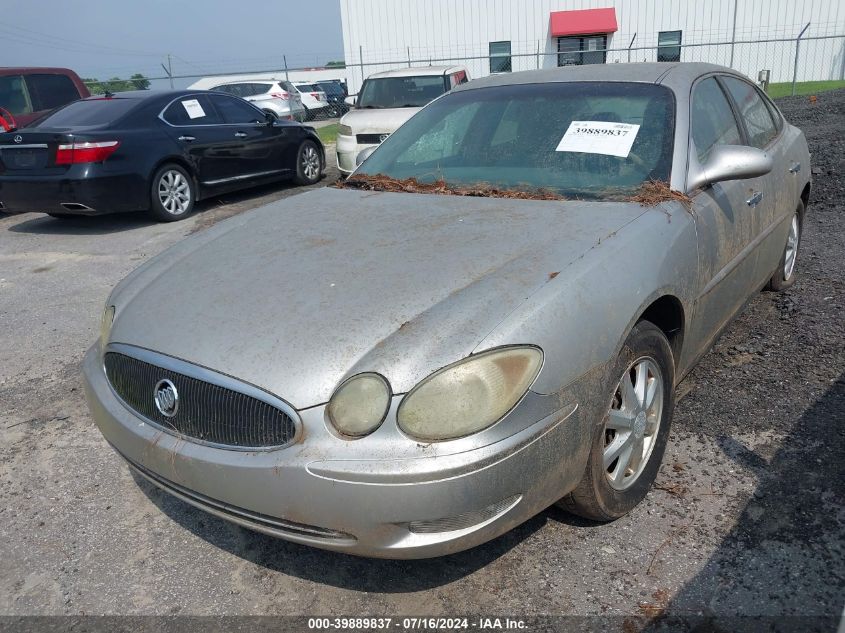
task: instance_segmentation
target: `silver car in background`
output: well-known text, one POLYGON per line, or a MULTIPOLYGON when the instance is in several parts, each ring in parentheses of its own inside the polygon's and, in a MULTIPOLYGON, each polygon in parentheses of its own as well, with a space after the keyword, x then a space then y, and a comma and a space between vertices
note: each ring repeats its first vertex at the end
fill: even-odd
POLYGON ((383 142, 343 185, 300 194, 223 222, 176 245, 131 273, 108 297, 100 338, 83 360, 86 390, 93 418, 107 440, 140 476, 198 508, 255 530, 308 545, 367 556, 410 558, 449 554, 493 539, 554 503, 593 520, 606 521, 625 515, 645 497, 658 471, 669 434, 676 386, 753 294, 766 286, 776 291, 792 284, 810 185, 809 151, 802 135, 748 79, 719 65, 663 63, 594 65, 491 76, 459 87, 429 104, 383 142))
POLYGON ((306 118, 306 110, 303 104, 299 93, 291 83, 283 80, 277 80, 268 81, 255 80, 225 83, 209 88, 209 90, 222 92, 243 98, 265 112, 284 120, 293 120, 303 122, 306 118))

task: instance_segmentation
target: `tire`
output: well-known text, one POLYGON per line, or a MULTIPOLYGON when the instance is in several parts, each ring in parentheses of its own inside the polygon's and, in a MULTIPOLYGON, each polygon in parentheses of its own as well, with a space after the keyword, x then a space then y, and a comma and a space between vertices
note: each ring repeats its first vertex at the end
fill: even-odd
POLYGON ((302 120, 305 121, 309 121, 313 120, 314 116, 310 109, 305 106, 303 106, 305 112, 302 120))
POLYGON ((588 461, 583 477, 574 490, 557 504, 575 514, 596 521, 612 521, 625 515, 642 501, 653 484, 665 451, 674 408, 674 362, 670 344, 661 330, 648 321, 639 321, 629 335, 613 367, 604 401, 608 403, 600 425, 596 428, 588 461), (639 395, 641 383, 643 394, 653 393, 652 400, 643 408, 639 395), (636 445, 641 447, 641 459, 635 467, 636 445), (630 386, 625 388, 627 377, 631 377, 630 386))
POLYGON ((319 149, 314 141, 310 140, 305 140, 300 146, 297 152, 295 182, 299 185, 312 185, 318 182, 322 178, 323 164, 319 149))
POLYGON ((181 220, 187 217, 192 213, 196 196, 193 179, 187 171, 179 165, 170 163, 164 165, 157 170, 152 178, 150 192, 151 198, 150 213, 157 221, 168 222, 181 220))
POLYGON ((796 277, 796 267, 803 230, 803 220, 805 209, 803 201, 800 201, 793 215, 786 243, 777 268, 766 286, 767 290, 778 292, 786 289, 792 286, 796 277))

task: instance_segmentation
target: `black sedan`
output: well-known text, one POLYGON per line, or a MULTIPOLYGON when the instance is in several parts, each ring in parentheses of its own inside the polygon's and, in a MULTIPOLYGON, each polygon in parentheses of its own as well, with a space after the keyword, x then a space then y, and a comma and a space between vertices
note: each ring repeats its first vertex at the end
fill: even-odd
POLYGON ((84 99, 69 104, 24 128, 0 134, 0 210, 10 213, 43 212, 55 217, 148 210, 159 221, 181 220, 191 213, 195 201, 219 193, 279 179, 292 179, 300 185, 317 183, 325 167, 325 150, 314 129, 295 122, 275 120, 240 98, 215 92, 177 91, 137 91, 84 99))

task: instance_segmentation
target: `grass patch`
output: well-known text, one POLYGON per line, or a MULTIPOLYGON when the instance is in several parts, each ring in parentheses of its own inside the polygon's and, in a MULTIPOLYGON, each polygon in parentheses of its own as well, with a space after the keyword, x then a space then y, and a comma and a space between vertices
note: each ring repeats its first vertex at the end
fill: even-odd
POLYGON ((338 123, 334 123, 329 125, 318 128, 316 130, 319 137, 324 144, 335 143, 337 138, 338 130, 338 123))
MULTIPOLYGON (((840 88, 845 88, 845 81, 835 80, 830 81, 822 81, 796 82, 796 95, 810 95, 840 88)), ((767 94, 772 98, 777 98, 791 95, 792 91, 792 86, 791 82, 783 82, 781 83, 770 83, 767 94)))

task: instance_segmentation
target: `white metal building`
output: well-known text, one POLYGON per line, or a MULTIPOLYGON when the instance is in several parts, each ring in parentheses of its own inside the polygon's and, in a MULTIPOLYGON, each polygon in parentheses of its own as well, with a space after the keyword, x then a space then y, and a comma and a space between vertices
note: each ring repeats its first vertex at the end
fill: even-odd
POLYGON ((791 82, 796 66, 796 39, 805 26, 798 53, 797 81, 845 79, 845 2, 841 0, 340 0, 345 55, 350 93, 356 93, 364 76, 399 66, 466 62, 471 76, 572 64, 667 60, 704 61, 731 66, 755 78, 759 70, 770 69, 772 82, 791 82))

